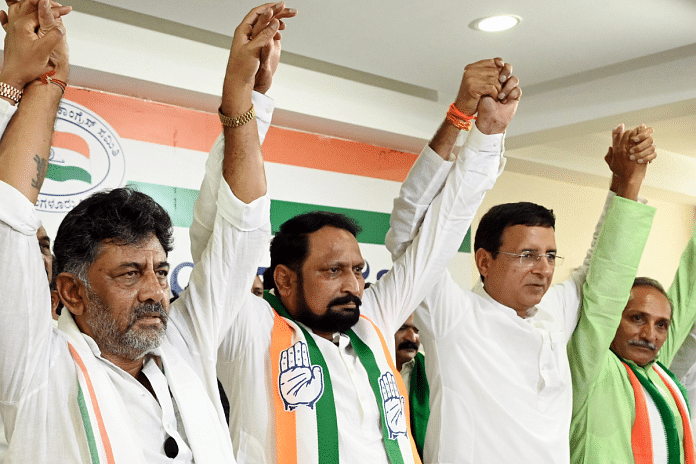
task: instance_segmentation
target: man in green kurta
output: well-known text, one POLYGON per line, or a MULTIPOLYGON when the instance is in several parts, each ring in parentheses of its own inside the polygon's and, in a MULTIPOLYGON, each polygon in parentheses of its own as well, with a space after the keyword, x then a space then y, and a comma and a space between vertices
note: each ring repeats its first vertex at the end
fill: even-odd
POLYGON ((664 366, 669 364, 693 324, 696 315, 687 313, 683 304, 679 304, 691 282, 696 269, 682 264, 693 261, 696 245, 693 238, 684 252, 679 272, 667 294, 655 280, 635 277, 648 230, 635 230, 628 248, 619 243, 626 238, 616 233, 616 250, 623 249, 634 257, 632 266, 618 266, 599 250, 595 253, 583 291, 583 306, 578 324, 567 348, 573 380, 573 414, 570 437, 571 463, 666 463, 670 464, 693 463, 694 450, 689 423, 686 396, 676 379, 664 366))

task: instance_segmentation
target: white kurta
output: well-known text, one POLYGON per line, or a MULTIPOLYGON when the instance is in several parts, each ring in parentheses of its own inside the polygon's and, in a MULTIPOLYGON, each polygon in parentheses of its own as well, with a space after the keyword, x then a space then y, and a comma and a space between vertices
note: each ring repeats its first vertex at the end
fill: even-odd
MULTIPOLYGON (((179 434, 179 462, 235 462, 219 398, 216 375, 216 355, 220 340, 229 330, 233 317, 228 311, 232 296, 249 287, 230 278, 237 265, 229 256, 258 263, 270 236, 268 218, 270 203, 265 197, 247 206, 235 198, 226 183, 219 182, 217 214, 209 235, 212 244, 205 249, 191 274, 189 287, 172 306, 165 342, 155 353, 169 360, 171 368, 163 371, 151 360, 144 369, 155 389, 159 388, 158 403, 139 382, 100 356, 97 346, 89 337, 82 335, 94 357, 98 376, 106 380, 110 392, 115 392, 105 408, 117 412, 118 418, 105 417, 117 462, 173 462, 164 455, 163 444, 167 436, 179 434)), ((66 333, 54 327, 51 319, 49 289, 36 235, 40 222, 33 207, 24 196, 7 184, 0 183, 0 247, 3 251, 0 266, 0 407, 10 445, 6 462, 28 463, 51 462, 90 462, 77 396, 78 383, 75 363, 68 350, 66 333)))
MULTIPOLYGON (((456 164, 441 197, 425 220, 423 232, 410 249, 379 282, 365 291, 361 312, 374 321, 388 340, 408 317, 442 273, 461 243, 485 192, 491 188, 502 168, 502 136, 479 135, 469 140, 460 159, 456 164)), ((237 459, 241 463, 272 463, 276 461, 273 403, 273 389, 278 380, 272 378, 269 351, 274 312, 268 303, 252 295, 249 290, 258 261, 245 261, 235 256, 238 265, 237 276, 249 286, 239 292, 237 301, 228 309, 235 318, 230 332, 219 350, 218 374, 230 399, 230 431, 237 459)), ((339 455, 342 462, 387 463, 387 458, 379 423, 378 405, 368 383, 367 374, 345 336, 340 336, 338 346, 310 332, 326 360, 334 387, 339 435, 339 455)), ((206 230, 206 214, 195 214, 192 230, 206 230)), ((219 166, 220 161, 211 158, 215 155, 212 151, 207 167, 219 166)), ((317 434, 312 430, 298 430, 298 434, 317 434)), ((218 143, 218 159, 222 158, 222 143, 218 143)), ((388 348, 393 359, 394 349, 392 342, 388 348)), ((372 351, 381 350, 380 346, 371 346, 372 351)), ((192 240, 192 250, 200 249, 192 240)), ((202 193, 211 189, 201 188, 202 193)), ((433 152, 427 146, 425 152, 433 152)))
MULTIPOLYGON (((4 132, 9 121, 16 111, 17 107, 4 100, 0 100, 0 137, 4 132)), ((5 435, 3 423, 0 416, 0 463, 4 462, 4 460, 8 447, 8 443, 5 435)))
MULTIPOLYGON (((565 347, 577 322, 581 297, 580 293, 589 260, 566 281, 551 287, 538 306, 529 312, 535 316, 522 320, 514 310, 494 301, 478 283, 472 292, 462 289, 445 273, 416 312, 415 320, 424 349, 428 356, 426 371, 430 387, 430 414, 424 452, 424 463, 472 464, 514 462, 535 463, 567 463, 569 459, 569 430, 572 406, 572 386, 565 347)), ((444 170, 451 164, 436 156, 421 156, 405 182, 392 214, 391 228, 387 236, 387 246, 395 257, 399 257, 419 228, 419 220, 442 184, 444 170)))

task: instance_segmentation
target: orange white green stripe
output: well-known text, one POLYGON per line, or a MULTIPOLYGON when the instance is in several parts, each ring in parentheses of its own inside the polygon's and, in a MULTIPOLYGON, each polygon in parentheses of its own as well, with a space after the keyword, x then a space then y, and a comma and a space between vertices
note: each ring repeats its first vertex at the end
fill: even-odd
POLYGON ((115 464, 115 460, 113 454, 111 444, 108 436, 94 388, 88 371, 82 359, 72 344, 68 343, 70 352, 77 366, 78 384, 78 401, 91 457, 92 464, 115 464))
MULTIPOLYGON (((266 291, 264 297, 276 311, 272 332, 270 352, 274 387, 273 398, 275 418, 276 452, 278 464, 295 464, 300 463, 339 464, 339 433, 330 374, 325 361, 311 334, 303 327, 295 322, 276 296, 266 291)), ((378 327, 365 316, 361 316, 357 324, 345 334, 350 337, 352 346, 365 369, 380 412, 384 444, 391 464, 420 464, 420 460, 408 426, 409 421, 406 388, 394 366, 388 346, 378 327)))
POLYGON ((635 464, 653 464, 654 460, 653 451, 653 439, 647 402, 646 390, 659 412, 667 443, 667 464, 680 464, 683 450, 684 464, 696 464, 694 453, 694 444, 688 408, 683 388, 669 371, 657 362, 652 367, 660 378, 677 405, 683 429, 682 433, 683 439, 681 445, 674 415, 666 400, 662 395, 656 385, 645 375, 630 365, 622 361, 633 389, 635 401, 635 416, 633 424, 631 440, 635 464))

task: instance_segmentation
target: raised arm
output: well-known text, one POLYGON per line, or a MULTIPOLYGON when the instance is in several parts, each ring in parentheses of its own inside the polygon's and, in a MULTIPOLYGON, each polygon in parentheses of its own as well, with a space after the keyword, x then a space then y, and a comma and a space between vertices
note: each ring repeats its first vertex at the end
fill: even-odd
POLYGON ((591 242, 582 264, 573 271, 570 278, 564 282, 551 288, 545 297, 558 299, 551 307, 557 307, 562 308, 566 325, 565 332, 569 338, 575 329, 578 321, 583 288, 601 229, 607 213, 616 195, 633 200, 638 200, 638 193, 642 179, 640 172, 629 172, 623 167, 642 166, 641 170, 656 157, 655 148, 652 137, 652 129, 642 125, 630 131, 625 131, 622 123, 612 131, 612 143, 605 158, 607 163, 612 171, 612 178, 609 191, 603 208, 595 228, 591 242), (622 164, 612 161, 614 154, 622 154, 622 164))
MULTIPOLYGON (((266 194, 266 181, 262 154, 255 120, 250 112, 254 85, 261 61, 262 50, 272 47, 280 38, 278 32, 280 21, 275 18, 268 19, 268 11, 278 7, 285 10, 283 3, 263 5, 252 10, 235 31, 226 73, 220 110, 223 127, 223 142, 212 149, 223 152, 217 168, 218 184, 209 188, 216 193, 216 204, 212 210, 215 214, 210 224, 211 232, 196 261, 189 282, 189 287, 173 305, 177 325, 188 327, 187 337, 194 337, 197 348, 208 359, 215 359, 220 340, 228 332, 233 320, 246 305, 247 297, 255 298, 249 291, 258 264, 267 251, 270 238, 270 200, 266 194), (251 34, 259 20, 266 24, 256 35, 251 34)), ((196 203, 197 210, 205 198, 199 197, 196 203)))
POLYGON ((683 251, 675 277, 668 291, 668 295, 673 308, 672 319, 667 338, 658 356, 658 360, 669 366, 679 349, 679 358, 693 359, 692 364, 696 362, 696 307, 696 228, 694 234, 683 251))
POLYGON ((49 371, 40 366, 48 361, 51 351, 51 332, 50 299, 45 270, 36 233, 41 225, 33 205, 44 177, 55 116, 62 90, 59 86, 34 81, 46 71, 56 70, 54 77, 63 81, 67 79, 68 65, 62 25, 55 18, 49 4, 44 1, 25 0, 21 4, 12 3, 7 14, 0 15, 0 19, 7 32, 5 43, 5 63, 0 79, 2 83, 26 87, 20 106, 0 141, 0 251, 0 365, 3 373, 0 377, 0 404, 11 409, 20 401, 26 390, 42 383, 41 376, 49 371), (43 30, 49 33, 42 38, 36 33, 43 30))
POLYGON ((611 355, 609 348, 620 323, 649 233, 655 210, 637 201, 640 186, 645 176, 647 165, 655 156, 651 129, 642 126, 631 131, 624 132, 621 125, 612 133, 613 144, 605 158, 612 172, 612 190, 617 194, 612 200, 596 242, 583 288, 582 306, 579 321, 567 347, 573 377, 574 397, 574 410, 579 410, 603 367, 607 357, 611 355), (637 147, 636 156, 630 151, 637 147))
MULTIPOLYGON (((0 143, 0 180, 12 186, 24 195, 30 202, 35 203, 46 174, 56 112, 64 89, 54 81, 67 82, 69 70, 64 28, 60 19, 56 18, 48 0, 26 0, 19 3, 10 4, 8 13, 0 17, 6 30, 5 47, 5 60, 0 77, 6 95, 12 95, 14 90, 24 90, 21 102, 0 143), (55 80, 47 86, 37 78, 48 72, 55 72, 50 78, 55 80)), ((68 13, 70 8, 66 7, 59 10, 68 13)), ((13 100, 5 97, 7 101, 13 100)))
MULTIPOLYGON (((214 221, 217 210, 218 191, 222 174, 222 162, 224 154, 225 139, 223 133, 216 141, 206 162, 205 174, 199 193, 199 200, 195 205, 192 225, 190 229, 191 249, 192 259, 195 264, 199 261, 212 233, 214 221)), ((252 94, 252 101, 255 111, 259 142, 262 145, 270 125, 274 105, 273 100, 265 95, 271 86, 273 77, 279 62, 281 50, 281 32, 277 32, 272 41, 267 42, 261 49, 259 66, 254 79, 254 88, 252 94)), ((275 18, 278 22, 278 31, 282 30, 286 27, 282 19, 291 17, 296 15, 296 10, 285 8, 283 2, 265 5, 271 7, 259 16, 253 26, 251 37, 257 37, 263 29, 275 18)))
MULTIPOLYGON (((516 88, 501 101, 485 95, 478 103, 478 119, 463 148, 463 152, 457 159, 440 194, 436 197, 428 211, 418 234, 402 256, 396 260, 393 268, 365 293, 366 297, 378 300, 371 307, 379 307, 380 313, 370 315, 377 320, 390 332, 394 332, 422 300, 445 271, 447 265, 458 249, 486 192, 491 188, 502 170, 503 134, 515 113, 521 92, 517 86, 517 79, 513 77, 507 80, 516 88)), ((441 154, 450 152, 459 129, 449 117, 426 150, 431 150, 441 154)))
MULTIPOLYGON (((399 197, 394 200, 394 206, 390 219, 390 229, 387 234, 385 243, 394 260, 401 256, 418 232, 426 212, 435 197, 442 189, 455 156, 452 151, 461 130, 446 118, 429 144, 423 151, 411 169, 400 190, 399 197)), ((466 66, 458 94, 454 104, 458 110, 467 115, 476 114, 481 97, 487 95, 500 100, 519 99, 520 92, 517 78, 512 76, 512 66, 501 59, 497 58, 477 62, 466 66)), ((489 121, 484 119, 477 123, 474 129, 483 133, 489 133, 492 129, 486 126, 489 121)))

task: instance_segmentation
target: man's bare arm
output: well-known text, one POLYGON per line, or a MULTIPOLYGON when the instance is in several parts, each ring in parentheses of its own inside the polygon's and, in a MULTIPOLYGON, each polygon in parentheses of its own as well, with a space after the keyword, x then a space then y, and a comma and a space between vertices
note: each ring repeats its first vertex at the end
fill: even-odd
MULTIPOLYGON (((256 84, 256 76, 259 69, 263 50, 279 48, 280 37, 278 33, 281 22, 273 13, 276 9, 285 10, 283 2, 276 4, 266 4, 252 10, 235 31, 223 89, 221 112, 228 117, 240 116, 252 108, 251 94, 256 84), (259 22, 268 22, 260 31, 255 31, 259 22)), ((237 198, 246 204, 266 194, 266 180, 262 154, 255 120, 237 127, 223 126, 225 142, 225 154, 223 164, 223 176, 237 198)))
POLYGON ((66 83, 69 71, 67 47, 64 28, 60 19, 55 16, 49 0, 26 0, 20 3, 10 3, 7 15, 0 17, 7 32, 5 43, 5 63, 0 76, 0 81, 24 89, 24 95, 16 113, 0 141, 0 180, 13 186, 35 204, 46 174, 55 117, 63 89, 54 83, 45 84, 37 80, 45 72, 56 72, 52 77, 66 83))

